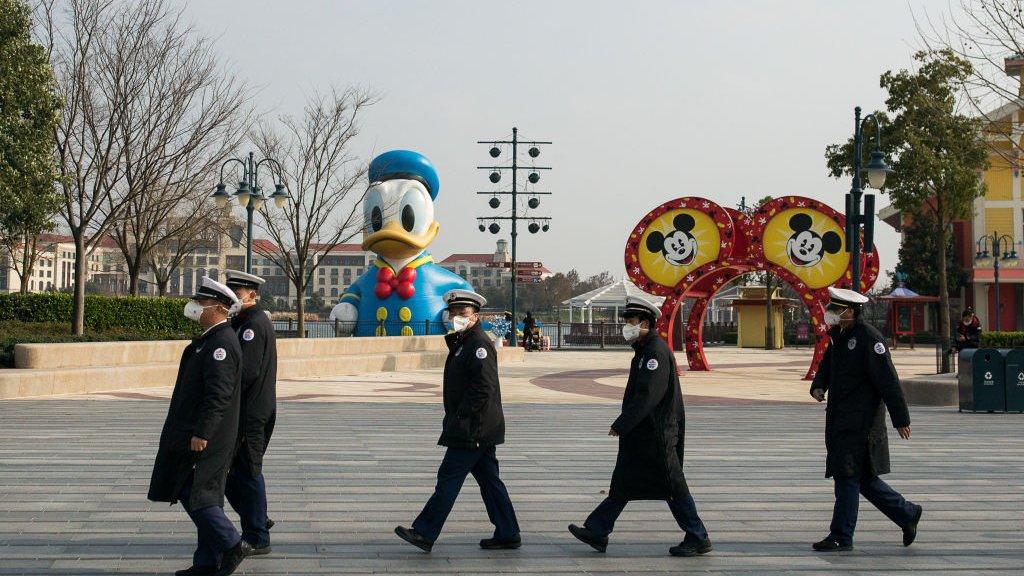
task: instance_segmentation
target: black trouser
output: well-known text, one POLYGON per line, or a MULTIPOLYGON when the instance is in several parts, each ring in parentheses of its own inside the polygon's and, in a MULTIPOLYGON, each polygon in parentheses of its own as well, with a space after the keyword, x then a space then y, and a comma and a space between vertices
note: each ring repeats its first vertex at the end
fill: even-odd
POLYGON ((439 468, 435 490, 412 526, 414 530, 432 542, 436 540, 455 502, 467 475, 471 473, 478 483, 489 519, 495 527, 494 538, 509 539, 519 535, 519 525, 505 485, 500 479, 495 446, 472 450, 448 448, 439 468))
POLYGON ((249 467, 242 458, 236 457, 227 479, 225 495, 231 506, 240 517, 242 529, 242 537, 255 548, 269 546, 269 531, 267 527, 267 505, 265 481, 262 473, 252 476, 249 467))
MULTIPOLYGON (((696 510, 695 503, 691 495, 687 494, 685 498, 677 498, 666 501, 679 526, 686 534, 685 539, 707 540, 707 531, 696 510)), ((615 522, 628 503, 627 500, 612 497, 608 497, 589 515, 584 524, 585 528, 602 537, 608 536, 613 530, 615 522)))
POLYGON ((191 475, 179 495, 179 501, 196 526, 198 536, 197 547, 193 556, 193 565, 197 567, 219 566, 223 553, 237 545, 241 537, 225 513, 222 506, 211 506, 200 508, 192 508, 189 503, 192 489, 193 479, 191 475))
POLYGON ((852 544, 857 520, 859 504, 859 496, 862 495, 892 521, 902 528, 908 525, 917 513, 917 506, 907 500, 878 477, 834 476, 835 492, 835 501, 833 517, 830 529, 830 536, 843 544, 852 544))

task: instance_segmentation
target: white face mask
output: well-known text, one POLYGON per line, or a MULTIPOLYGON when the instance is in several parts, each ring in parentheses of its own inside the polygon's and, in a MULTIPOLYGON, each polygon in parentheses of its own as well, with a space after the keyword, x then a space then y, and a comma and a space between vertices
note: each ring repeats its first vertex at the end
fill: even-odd
POLYGON ((840 316, 834 311, 826 310, 824 314, 824 323, 829 326, 833 326, 837 325, 840 321, 840 316))
POLYGON ((206 308, 219 306, 220 305, 203 306, 194 300, 191 300, 185 305, 183 313, 186 318, 194 321, 199 322, 202 315, 206 308))
POLYGON ((628 342, 632 342, 636 340, 640 336, 641 328, 637 323, 637 325, 631 324, 624 324, 622 328, 622 332, 624 339, 628 342))
POLYGON ((468 328, 472 321, 472 317, 460 316, 454 316, 451 320, 452 325, 454 332, 461 332, 468 328))

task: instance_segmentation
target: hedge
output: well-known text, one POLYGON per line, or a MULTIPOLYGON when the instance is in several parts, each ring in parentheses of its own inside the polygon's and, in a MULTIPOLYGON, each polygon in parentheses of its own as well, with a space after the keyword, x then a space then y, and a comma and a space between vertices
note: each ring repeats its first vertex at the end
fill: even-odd
POLYGON ((1000 332, 982 332, 980 340, 980 346, 987 348, 1019 348, 1024 347, 1024 332, 1018 331, 1002 331, 1000 332))
MULTIPOLYGON (((87 295, 85 299, 85 327, 97 330, 105 330, 119 328, 142 331, 160 331, 190 333, 196 329, 197 324, 184 317, 183 310, 186 300, 182 298, 142 297, 115 297, 87 295)), ((61 293, 0 294, 0 321, 17 321, 31 323, 45 322, 70 324, 72 318, 73 298, 71 294, 61 293)))
POLYGON ((200 328, 198 324, 194 324, 188 331, 164 330, 144 330, 120 328, 113 328, 100 331, 88 327, 82 336, 72 336, 69 323, 0 321, 0 368, 14 368, 14 348, 17 343, 53 343, 103 341, 162 340, 187 340, 198 335, 200 328))

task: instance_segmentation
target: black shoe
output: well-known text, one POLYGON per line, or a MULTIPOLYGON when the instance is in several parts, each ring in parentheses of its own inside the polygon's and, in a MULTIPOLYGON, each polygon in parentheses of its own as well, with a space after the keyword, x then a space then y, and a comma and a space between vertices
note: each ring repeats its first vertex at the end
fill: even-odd
POLYGON ((248 555, 251 556, 257 556, 266 555, 272 552, 271 544, 267 544, 263 546, 255 546, 250 543, 250 548, 251 550, 248 555))
POLYGON ((202 566, 200 567, 192 566, 188 568, 181 570, 175 572, 175 576, 213 576, 218 570, 217 566, 202 566))
POLYGON ((481 540, 479 544, 481 548, 487 550, 510 549, 519 549, 521 546, 521 539, 518 535, 514 537, 503 539, 493 538, 481 540))
POLYGON ((847 551, 854 549, 852 544, 843 544, 834 538, 830 536, 822 540, 813 544, 812 547, 815 551, 824 552, 847 551))
POLYGON ((671 547, 669 551, 672 556, 683 557, 689 557, 706 554, 714 549, 709 537, 702 540, 695 539, 684 539, 679 545, 671 547))
POLYGON ((923 507, 919 505, 917 507, 917 511, 912 521, 907 526, 903 528, 903 546, 910 546, 915 540, 917 535, 917 527, 923 512, 923 507))
POLYGON ((273 520, 268 517, 267 519, 266 526, 268 531, 274 527, 275 523, 273 520))
POLYGON ((586 528, 571 524, 568 528, 571 534, 581 541, 587 544, 597 551, 602 553, 606 552, 608 541, 607 537, 601 537, 595 534, 586 528))
POLYGON ((247 556, 252 555, 252 547, 245 541, 240 539, 240 542, 223 554, 221 562, 220 569, 214 573, 214 576, 227 576, 234 573, 237 568, 247 556))
POLYGON ((433 543, 413 529, 406 528, 402 526, 397 526, 394 531, 399 537, 427 553, 430 553, 433 545, 433 543))

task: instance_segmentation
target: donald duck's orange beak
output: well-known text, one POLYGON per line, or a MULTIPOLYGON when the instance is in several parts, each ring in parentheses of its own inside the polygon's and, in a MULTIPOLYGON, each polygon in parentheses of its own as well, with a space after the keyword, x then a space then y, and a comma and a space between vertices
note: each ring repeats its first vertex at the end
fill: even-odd
POLYGON ((381 230, 368 234, 364 234, 362 245, 363 250, 371 251, 385 258, 400 259, 413 257, 417 255, 436 238, 439 231, 439 225, 438 221, 432 221, 423 235, 413 235, 401 227, 398 222, 391 221, 386 223, 381 230))

